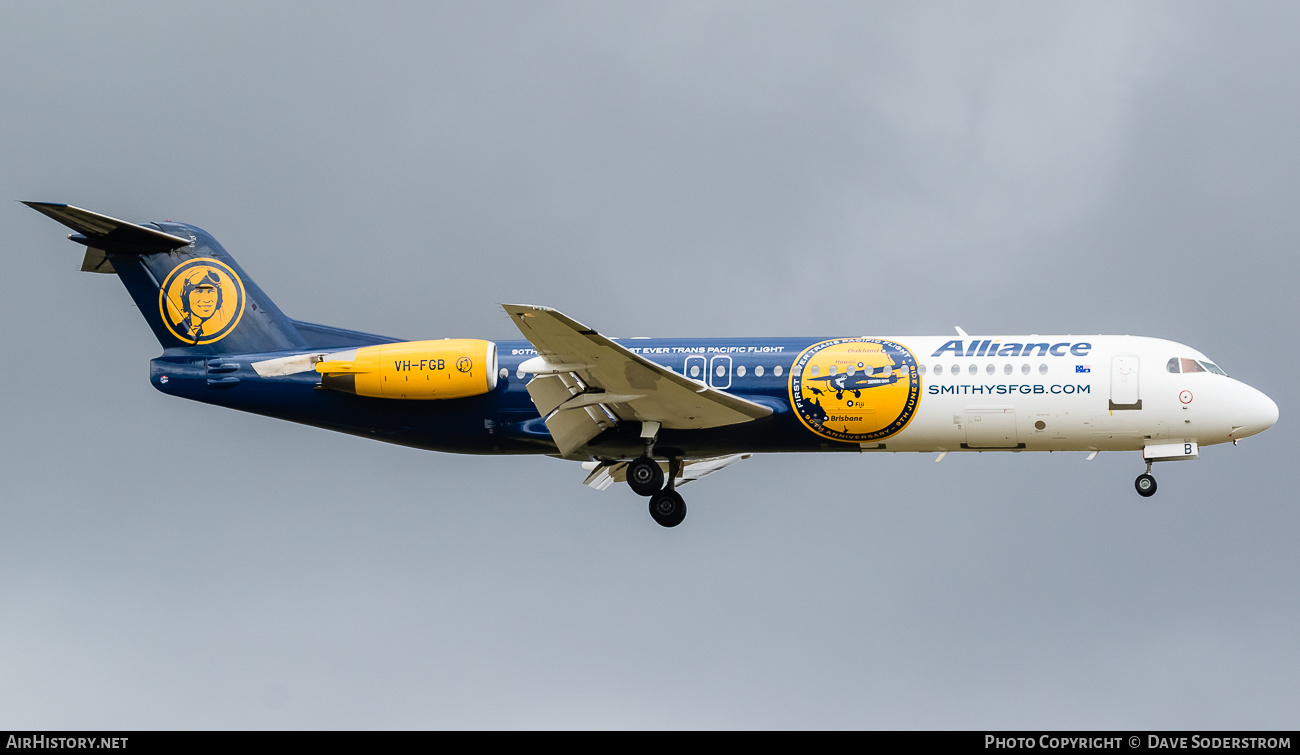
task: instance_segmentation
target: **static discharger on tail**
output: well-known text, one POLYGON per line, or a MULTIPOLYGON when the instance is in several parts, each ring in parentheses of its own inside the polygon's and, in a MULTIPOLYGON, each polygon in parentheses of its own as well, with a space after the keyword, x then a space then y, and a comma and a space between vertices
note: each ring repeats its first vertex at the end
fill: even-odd
POLYGON ((497 342, 472 338, 408 341, 295 320, 284 314, 210 234, 190 225, 168 222, 135 224, 59 203, 25 203, 75 231, 68 238, 86 247, 82 270, 118 275, 164 349, 151 363, 150 382, 163 393, 430 451, 485 454, 543 454, 582 462, 588 485, 601 490, 621 481, 648 500, 651 517, 666 528, 681 524, 687 509, 678 487, 761 452, 922 452, 1017 451, 1140 452, 1146 469, 1134 482, 1140 496, 1154 495, 1153 462, 1199 459, 1200 447, 1235 442, 1271 427, 1278 418, 1277 404, 1190 347, 1162 339, 1125 336, 961 336, 614 340, 545 306, 503 305, 525 340, 497 342))

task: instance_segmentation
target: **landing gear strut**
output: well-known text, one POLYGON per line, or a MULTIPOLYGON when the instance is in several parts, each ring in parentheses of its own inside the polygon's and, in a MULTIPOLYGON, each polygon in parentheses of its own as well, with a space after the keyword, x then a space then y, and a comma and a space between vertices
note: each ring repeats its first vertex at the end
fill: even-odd
POLYGON ((659 427, 658 423, 644 423, 642 430, 642 436, 645 446, 645 450, 643 455, 629 463, 626 469, 627 482, 631 488, 637 495, 646 496, 653 496, 664 488, 664 474, 658 463, 653 459, 655 443, 659 427))
POLYGON ((1148 461, 1146 467, 1146 472, 1138 476, 1135 481, 1135 487, 1138 493, 1144 497, 1150 497, 1154 495, 1157 489, 1157 484, 1155 478, 1150 474, 1152 462, 1148 461))

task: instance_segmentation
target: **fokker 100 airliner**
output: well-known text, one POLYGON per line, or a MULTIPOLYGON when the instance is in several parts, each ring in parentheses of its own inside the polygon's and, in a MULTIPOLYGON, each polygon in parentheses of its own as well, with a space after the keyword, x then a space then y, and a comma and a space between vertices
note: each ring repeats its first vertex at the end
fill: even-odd
POLYGON ((666 528, 681 524, 687 509, 677 487, 757 453, 820 451, 909 452, 1006 451, 1141 452, 1146 468, 1134 483, 1142 497, 1156 493, 1152 462, 1198 458, 1201 446, 1234 442, 1273 426, 1279 409, 1265 394, 1229 376, 1204 354, 1176 342, 1133 336, 989 336, 885 337, 678 339, 612 339, 546 306, 503 305, 526 341, 499 342, 467 338, 407 341, 293 320, 282 312, 208 232, 171 221, 135 224, 63 204, 25 203, 75 231, 68 238, 87 247, 81 270, 118 274, 162 345, 163 354, 151 362, 150 382, 163 393, 421 449, 477 454, 543 454, 583 462, 587 485, 602 489, 624 480, 636 494, 648 497, 651 517, 666 528))

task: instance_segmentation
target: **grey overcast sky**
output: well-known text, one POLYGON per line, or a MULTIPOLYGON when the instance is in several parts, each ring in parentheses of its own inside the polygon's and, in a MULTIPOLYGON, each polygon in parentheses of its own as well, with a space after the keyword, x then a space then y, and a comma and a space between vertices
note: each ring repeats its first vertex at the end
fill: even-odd
POLYGON ((0 406, 0 728, 1289 728, 1300 726, 1299 465, 1285 452, 1294 415, 1300 180, 1300 5, 1288 2, 708 2, 112 3, 0 1, 0 338, 6 360, 0 406), (126 219, 187 221, 210 230, 290 316, 402 337, 518 338, 499 302, 545 303, 614 336, 905 335, 952 333, 1137 333, 1188 342, 1280 404, 1279 426, 1238 446, 1206 448, 1198 462, 1157 468, 1161 492, 1148 501, 1133 492, 1138 454, 967 455, 759 456, 689 487, 686 525, 664 531, 627 489, 587 490, 574 462, 425 453, 164 397, 145 378, 159 347, 116 279, 78 273, 81 251, 59 226, 16 202, 63 201, 126 219))

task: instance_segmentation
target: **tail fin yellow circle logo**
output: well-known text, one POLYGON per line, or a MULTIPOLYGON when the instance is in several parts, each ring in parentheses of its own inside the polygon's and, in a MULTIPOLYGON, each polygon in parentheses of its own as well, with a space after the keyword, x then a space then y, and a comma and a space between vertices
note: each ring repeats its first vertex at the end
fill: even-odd
POLYGON ((823 438, 848 442, 864 442, 884 439, 898 433, 910 422, 918 406, 921 389, 916 359, 910 350, 898 343, 879 339, 848 338, 820 342, 805 349, 796 360, 790 374, 789 387, 791 403, 803 424, 810 430, 823 438))
POLYGON ((215 342, 227 336, 237 325, 243 313, 246 299, 242 282, 228 265, 211 258, 199 258, 186 261, 174 268, 163 283, 159 293, 159 305, 163 322, 174 336, 190 345, 201 345, 215 342))

